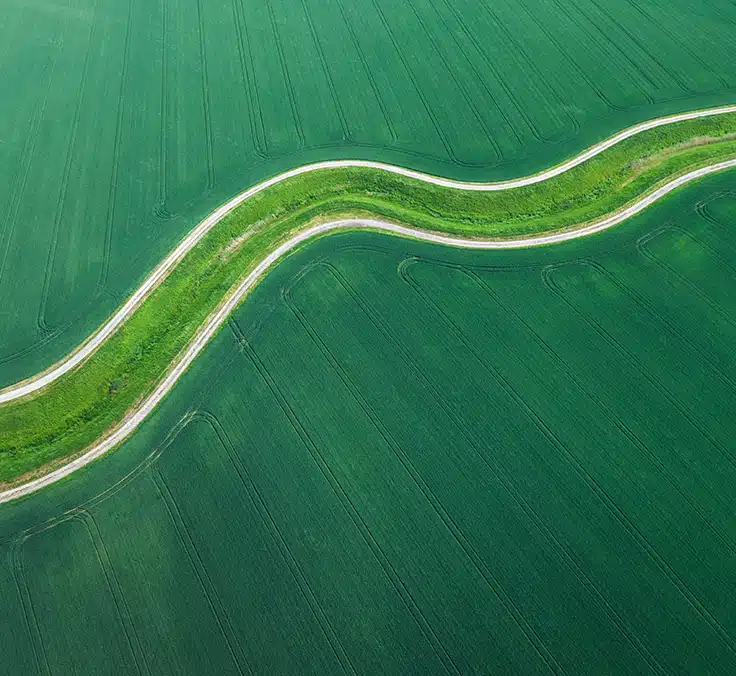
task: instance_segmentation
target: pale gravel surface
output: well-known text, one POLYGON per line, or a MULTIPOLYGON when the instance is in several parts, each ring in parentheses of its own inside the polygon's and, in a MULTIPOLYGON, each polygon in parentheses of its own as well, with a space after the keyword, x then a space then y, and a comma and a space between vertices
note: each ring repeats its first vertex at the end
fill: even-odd
MULTIPOLYGON (((444 187, 472 191, 502 191, 543 182, 566 172, 621 142, 647 130, 678 122, 736 112, 735 105, 660 118, 636 125, 594 146, 566 162, 543 172, 531 176, 494 183, 467 183, 432 176, 399 167, 374 162, 355 160, 330 161, 302 166, 274 177, 245 191, 217 209, 191 231, 181 242, 157 267, 133 294, 105 324, 76 349, 51 367, 23 381, 0 390, 0 404, 24 397, 45 387, 73 369, 91 355, 124 323, 151 291, 167 277, 185 255, 225 216, 251 197, 272 186, 299 175, 325 169, 360 167, 378 169, 444 187)), ((506 246, 515 246, 512 241, 506 246)))
MULTIPOLYGON (((374 219, 345 219, 319 224, 299 233, 266 256, 258 265, 224 301, 197 332, 181 358, 147 398, 121 422, 115 430, 97 442, 81 456, 47 475, 0 493, 0 503, 13 500, 36 491, 59 480, 96 459, 119 444, 136 429, 166 395, 235 308, 269 268, 285 255, 312 237, 337 230, 365 228, 450 246, 485 250, 519 248, 557 243, 589 235, 609 228, 633 216, 681 186, 713 173, 736 167, 736 160, 729 160, 695 170, 673 180, 626 208, 610 216, 580 228, 531 237, 509 240, 466 239, 433 233, 374 219)), ((736 105, 663 118, 637 125, 595 146, 565 163, 534 176, 490 184, 466 183, 434 177, 398 167, 363 161, 334 161, 303 166, 275 177, 240 194, 219 208, 192 230, 172 253, 160 264, 131 297, 100 330, 69 356, 41 374, 0 392, 0 404, 20 398, 41 389, 71 370, 92 354, 120 327, 146 297, 171 271, 182 258, 226 215, 250 197, 267 188, 294 176, 322 169, 344 167, 367 167, 380 169, 438 185, 463 190, 500 191, 541 182, 566 172, 625 139, 652 128, 685 120, 736 112, 736 105)))

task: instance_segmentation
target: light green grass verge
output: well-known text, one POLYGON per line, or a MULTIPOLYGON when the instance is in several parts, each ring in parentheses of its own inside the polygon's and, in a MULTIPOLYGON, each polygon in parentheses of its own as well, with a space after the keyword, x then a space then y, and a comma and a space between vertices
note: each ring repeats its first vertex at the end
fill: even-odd
POLYGON ((470 192, 448 189, 372 169, 331 169, 299 176, 256 195, 226 217, 196 246, 115 335, 96 354, 76 370, 29 399, 13 402, 0 408, 0 485, 7 488, 53 468, 80 452, 124 417, 127 411, 148 394, 206 318, 238 280, 242 279, 266 254, 317 218, 359 213, 376 216, 429 230, 473 237, 507 237, 546 232, 584 223, 623 207, 670 178, 716 161, 736 157, 736 114, 668 125, 633 137, 567 173, 543 183, 501 192, 470 192))

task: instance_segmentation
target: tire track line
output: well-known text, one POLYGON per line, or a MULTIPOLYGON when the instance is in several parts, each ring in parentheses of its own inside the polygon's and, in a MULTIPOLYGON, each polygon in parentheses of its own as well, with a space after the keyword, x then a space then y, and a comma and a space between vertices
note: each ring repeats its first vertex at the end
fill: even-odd
POLYGON ((241 352, 254 366, 270 391, 294 432, 298 437, 338 502, 377 563, 400 601, 414 620, 439 660, 448 673, 460 674, 450 654, 437 635, 434 628, 426 618, 419 605, 381 546, 365 519, 350 497, 347 491, 320 450, 320 446, 312 438, 303 420, 296 412, 293 405, 282 391, 275 379, 251 345, 245 344, 241 352))
POLYGON ((156 463, 150 474, 152 480, 166 508, 178 540, 184 550, 208 606, 213 616, 234 665, 241 676, 245 675, 244 666, 248 673, 252 675, 253 671, 249 665, 233 628, 232 623, 198 550, 184 518, 163 476, 160 463, 156 463))
MULTIPOLYGON (((371 313, 380 314, 366 301, 357 292, 334 267, 333 272, 354 300, 373 324, 393 346, 431 393, 435 402, 455 424, 483 464, 488 467, 513 501, 533 523, 541 534, 561 557, 581 582, 598 600, 604 611, 642 657, 657 673, 663 673, 663 668, 640 640, 637 634, 615 608, 607 597, 584 571, 569 548, 559 540, 519 491, 510 477, 483 449, 483 445, 475 433, 470 430, 460 412, 456 412, 443 398, 431 378, 425 374, 396 336, 379 320, 372 317, 371 313)), ((418 284, 412 280, 408 271, 411 264, 422 262, 430 265, 434 263, 412 258, 404 261, 399 274, 408 284, 417 290, 418 284)), ((483 284, 472 272, 463 267, 447 266, 469 276, 485 292, 483 284)), ((504 383, 494 374, 495 382, 502 388, 504 383)), ((493 299, 502 309, 507 310, 494 295, 493 299)))
MULTIPOLYGON (((255 510, 286 568, 320 629, 324 637, 345 674, 357 674, 356 670, 317 594, 313 589, 297 558, 293 553, 266 501, 236 450, 224 426, 214 414, 201 410, 195 418, 208 425, 216 436, 228 460, 235 470, 240 485, 245 493, 240 496, 244 501, 249 501, 255 510)), ((245 352, 246 340, 236 322, 229 325, 238 343, 237 351, 240 358, 245 352)))
POLYGON ((555 363, 560 371, 575 384, 578 390, 602 412, 607 416, 610 422, 620 430, 622 434, 646 456, 662 475, 664 479, 672 486, 700 517, 711 530, 732 553, 736 556, 736 548, 729 540, 730 536, 725 535, 713 525, 702 510, 694 501, 693 497, 669 469, 645 444, 622 418, 601 398, 585 382, 565 361, 545 339, 525 320, 515 311, 501 301, 497 295, 485 281, 474 271, 462 268, 467 275, 475 281, 484 292, 506 312, 515 319, 519 326, 523 327, 527 334, 555 363))
POLYGON ((143 662, 146 673, 150 675, 150 669, 148 665, 126 601, 98 526, 92 514, 83 508, 79 508, 70 520, 81 523, 89 535, 109 591, 132 658, 139 675, 143 673, 139 660, 143 662))
POLYGON ((523 396, 516 390, 511 382, 479 355, 463 331, 445 312, 437 303, 423 292, 420 287, 414 286, 419 297, 452 329, 467 348, 482 369, 494 377, 517 402, 519 406, 528 416, 530 420, 560 453, 616 519, 633 537, 646 554, 664 574, 685 600, 721 638, 730 651, 736 654, 736 644, 731 636, 682 580, 677 573, 646 537, 645 533, 627 515, 605 488, 586 468, 569 448, 563 443, 523 396))
POLYGON ((435 515, 439 518, 474 570, 478 574, 539 657, 552 673, 566 673, 549 648, 538 634, 532 622, 523 614, 518 605, 486 563, 476 547, 433 491, 402 446, 381 421, 375 410, 360 392, 359 388, 304 314, 298 307, 289 290, 285 296, 286 303, 322 354, 361 410, 388 448, 410 477, 426 501, 430 504, 435 515))

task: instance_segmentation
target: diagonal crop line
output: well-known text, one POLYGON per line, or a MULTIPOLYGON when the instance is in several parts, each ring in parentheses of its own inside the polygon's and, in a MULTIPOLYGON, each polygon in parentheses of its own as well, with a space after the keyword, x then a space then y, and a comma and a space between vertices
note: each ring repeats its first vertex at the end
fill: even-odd
MULTIPOLYGON (((260 491, 251 477, 242 460, 238 455, 227 432, 217 417, 211 413, 201 410, 196 416, 212 428, 229 460, 236 472, 239 481, 245 492, 243 499, 248 499, 256 511, 291 575, 291 579, 295 582, 332 650, 345 673, 357 673, 348 654, 342 644, 324 609, 292 551, 260 491)), ((247 352, 246 341, 237 323, 231 321, 230 326, 240 345, 236 353, 243 355, 247 352)), ((261 378, 265 377, 257 365, 253 362, 261 378)))
POLYGON ((291 402, 287 398, 264 364, 251 346, 246 344, 241 351, 252 363, 276 400, 281 410, 331 489, 376 560, 402 602, 420 628, 448 673, 460 674, 451 657, 409 589, 372 531, 365 517, 354 503, 345 487, 306 428, 291 402))
POLYGON ((245 674, 241 661, 245 662, 245 669, 252 675, 253 671, 247 662, 237 637, 233 630, 231 620, 213 583, 179 507, 164 478, 160 464, 156 464, 151 474, 153 481, 169 515, 179 541, 186 553, 211 613, 214 617, 231 658, 241 676, 245 674))
MULTIPOLYGON (((435 382, 423 370, 397 337, 385 324, 376 308, 363 298, 338 269, 326 264, 339 282, 375 328, 384 336, 413 372, 414 377, 428 389, 434 402, 453 423, 468 442, 469 446, 484 465, 489 468, 495 478, 503 487, 506 493, 531 521, 544 538, 560 555, 585 587, 598 599, 607 614, 646 661, 659 673, 663 673, 662 667, 638 638, 636 634, 595 583, 581 567, 572 551, 551 531, 549 526, 532 507, 500 464, 483 450, 483 445, 475 433, 470 430, 462 415, 444 400, 435 382)), ((517 315, 503 306, 495 294, 471 271, 462 266, 453 269, 468 276, 506 312, 510 312, 520 324, 531 330, 517 315)), ((421 261, 412 257, 399 275, 418 293, 418 286, 407 273, 410 265, 421 261)), ((501 386, 503 382, 493 373, 495 382, 501 386)), ((549 351, 553 358, 557 358, 556 353, 549 351)), ((546 344, 537 340, 546 349, 546 344)))
MULTIPOLYGON (((0 493, 0 503, 29 494, 62 478, 106 453, 127 438, 168 393, 232 312, 271 267, 310 239, 337 231, 366 229, 443 245, 479 250, 508 249, 554 244, 597 233, 623 222, 684 185, 714 173, 736 167, 736 158, 692 170, 655 189, 619 211, 579 227, 516 239, 472 239, 432 232, 371 218, 346 218, 313 225, 295 234, 266 255, 209 316, 150 395, 134 409, 106 436, 97 441, 81 456, 47 475, 0 493)), ((674 123, 736 112, 736 105, 660 118, 636 125, 592 147, 570 160, 535 175, 494 183, 467 183, 429 175, 400 167, 370 161, 352 160, 329 161, 302 166, 283 173, 245 191, 217 209, 192 230, 106 323, 68 356, 42 373, 0 391, 0 405, 33 394, 70 372, 99 349, 130 317, 153 290, 168 277, 182 259, 227 215, 254 195, 296 176, 328 169, 347 168, 364 168, 384 171, 442 187, 471 191, 502 191, 543 182, 569 171, 624 140, 648 130, 674 123)))
POLYGON ((82 508, 78 508, 70 519, 79 521, 86 530, 91 540, 97 559, 115 608, 118 621, 122 627, 124 636, 137 672, 141 676, 144 670, 150 676, 150 669, 146 661, 146 657, 141 646, 139 637, 126 600, 100 531, 92 513, 82 508), (143 669, 139 661, 143 662, 143 669))
POLYGON ((532 646, 534 651, 553 673, 566 673, 529 620, 523 613, 498 578, 492 571, 479 553, 477 548, 442 503, 400 444, 383 423, 373 407, 360 392, 354 381, 339 360, 330 350, 328 346, 288 292, 286 293, 286 303, 351 395, 373 427, 404 469, 462 551, 464 556, 470 563, 508 614, 511 619, 532 646))

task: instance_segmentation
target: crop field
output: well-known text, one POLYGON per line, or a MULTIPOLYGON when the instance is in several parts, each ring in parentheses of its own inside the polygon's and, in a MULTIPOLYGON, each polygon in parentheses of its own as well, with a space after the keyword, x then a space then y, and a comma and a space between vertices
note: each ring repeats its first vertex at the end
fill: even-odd
POLYGON ((241 189, 290 167, 325 158, 353 157, 386 161, 447 176, 488 180, 541 169, 640 119, 733 101, 736 90, 736 5, 726 0, 699 3, 628 0, 500 0, 492 3, 473 0, 153 0, 2 0, 0 91, 5 92, 0 108, 0 385, 7 385, 50 365, 89 334, 200 217, 241 189))
MULTIPOLYGON (((154 412, 121 447, 38 493, 0 506, 0 673, 17 674, 694 674, 736 674, 736 238, 736 173, 732 170, 696 181, 612 230, 552 246, 485 252, 450 248, 366 230, 317 238, 292 253, 263 278, 154 412)), ((736 102, 736 0, 617 0, 0 0, 0 389, 42 370, 73 349, 107 318, 202 217, 251 185, 306 163, 346 158, 380 161, 459 180, 493 181, 545 170, 638 121, 736 102)), ((253 196, 215 225, 111 338, 81 366, 32 396, 0 405, 0 491, 36 476, 78 454, 144 400, 218 304, 268 252, 313 224, 333 218, 370 217, 460 237, 520 237, 594 224, 686 173, 736 158, 736 112, 652 128, 547 181, 504 192, 459 191, 364 167, 331 168, 290 178, 253 196)))
POLYGON ((731 415, 736 387, 736 245, 732 233, 736 210, 733 175, 725 173, 693 185, 612 231, 551 247, 499 252, 457 250, 366 232, 319 239, 285 261, 255 290, 151 419, 121 449, 37 495, 0 510, 0 653, 8 673, 532 673, 731 674, 736 672, 736 520, 736 419, 731 415))

